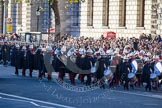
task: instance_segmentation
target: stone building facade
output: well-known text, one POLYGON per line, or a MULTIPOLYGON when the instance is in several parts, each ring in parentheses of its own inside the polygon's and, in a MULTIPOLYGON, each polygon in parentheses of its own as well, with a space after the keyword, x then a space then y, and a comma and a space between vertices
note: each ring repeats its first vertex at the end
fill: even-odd
MULTIPOLYGON (((138 37, 141 33, 152 34, 162 34, 162 19, 161 15, 162 11, 162 0, 87 0, 83 3, 73 3, 67 6, 66 0, 59 0, 59 6, 61 22, 61 33, 63 34, 67 33, 72 35, 77 36, 96 37, 94 38, 100 37, 103 33, 107 31, 111 31, 116 32, 117 36, 120 37, 124 36, 125 37, 138 37)), ((13 28, 13 32, 26 31, 37 31, 37 25, 38 18, 36 15, 36 11, 39 6, 43 7, 44 11, 40 12, 39 21, 39 29, 38 31, 42 32, 46 32, 46 31, 49 26, 50 21, 50 27, 55 28, 53 9, 51 12, 50 19, 49 18, 49 9, 47 0, 39 0, 42 2, 37 3, 36 0, 31 0, 33 3, 26 3, 25 0, 21 0, 24 2, 19 3, 15 3, 14 0, 8 0, 7 17, 12 19, 13 28)), ((0 14, 2 13, 0 6, 0 14)), ((0 23, 0 29, 2 24, 0 23)))
POLYGON ((153 17, 152 12, 152 5, 158 2, 157 0, 85 0, 85 3, 82 3, 80 7, 79 25, 78 29, 74 29, 78 27, 72 27, 71 31, 71 34, 77 34, 77 33, 82 36, 87 36, 100 37, 103 32, 110 31, 116 32, 118 37, 124 36, 125 37, 137 37, 142 33, 150 34, 155 34, 157 29, 156 26, 154 28, 152 21, 153 17))
MULTIPOLYGON (((6 14, 6 24, 7 22, 7 18, 11 18, 12 20, 12 28, 13 26, 12 32, 17 32, 15 33, 24 32, 47 32, 47 30, 50 24, 50 27, 53 27, 54 25, 54 15, 52 11, 50 17, 49 16, 49 9, 48 0, 41 0, 37 2, 37 0, 5 0, 6 4, 5 6, 6 14), (43 11, 41 11, 39 16, 36 15, 36 13, 38 8, 43 8, 43 11)), ((0 14, 2 14, 2 7, 0 4, 0 14)), ((0 25, 2 24, 1 22, 0 25)), ((7 28, 6 31, 7 33, 7 28)), ((0 32, 2 32, 1 30, 0 32)))

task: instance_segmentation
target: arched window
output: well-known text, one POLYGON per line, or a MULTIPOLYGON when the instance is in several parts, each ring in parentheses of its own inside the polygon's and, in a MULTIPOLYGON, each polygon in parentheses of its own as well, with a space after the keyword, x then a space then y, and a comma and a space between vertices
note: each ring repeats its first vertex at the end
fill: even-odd
POLYGON ((126 25, 126 0, 120 0, 119 3, 119 27, 125 27, 126 25))
POLYGON ((88 6, 87 19, 87 26, 93 26, 93 4, 94 0, 88 0, 88 6))
POLYGON ((102 16, 103 22, 103 26, 108 26, 109 24, 109 0, 103 0, 103 18, 102 16))
POLYGON ((137 27, 144 27, 144 12, 145 4, 145 0, 137 0, 137 27))

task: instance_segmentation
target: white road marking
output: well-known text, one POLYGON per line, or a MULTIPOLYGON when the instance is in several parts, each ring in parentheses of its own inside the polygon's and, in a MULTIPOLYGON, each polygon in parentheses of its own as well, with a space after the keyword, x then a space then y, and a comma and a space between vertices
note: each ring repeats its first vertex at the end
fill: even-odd
POLYGON ((144 104, 142 105, 151 106, 158 106, 158 104, 151 104, 147 103, 149 104, 144 104))
POLYGON ((2 99, 8 100, 15 101, 23 102, 30 103, 35 106, 39 107, 50 108, 54 108, 56 107, 43 106, 41 106, 34 102, 24 100, 18 99, 6 98, 0 97, 2 99))
POLYGON ((66 108, 75 108, 75 107, 64 105, 59 104, 55 103, 48 102, 35 99, 24 97, 10 94, 0 92, 0 96, 1 95, 12 97, 26 100, 36 102, 45 104, 50 105, 61 107, 66 108))
POLYGON ((153 98, 160 99, 162 99, 162 95, 158 95, 150 94, 144 94, 143 92, 139 93, 128 92, 124 91, 113 90, 109 90, 111 91, 121 93, 127 94, 140 96, 153 98))
POLYGON ((43 106, 39 106, 39 107, 46 108, 55 108, 53 107, 43 106))
POLYGON ((29 102, 32 104, 36 106, 41 106, 33 102, 29 102))

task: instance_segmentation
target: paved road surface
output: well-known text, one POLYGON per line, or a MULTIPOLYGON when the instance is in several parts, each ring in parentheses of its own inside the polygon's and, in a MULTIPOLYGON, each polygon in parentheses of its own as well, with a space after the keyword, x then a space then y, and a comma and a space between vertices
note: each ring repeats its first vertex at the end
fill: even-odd
MULTIPOLYGON (((14 75, 14 68, 12 67, 4 67, 0 65, 0 108, 162 108, 162 93, 161 91, 157 92, 154 91, 150 92, 145 92, 143 88, 137 88, 134 90, 124 91, 121 86, 110 90, 108 87, 105 90, 101 89, 96 89, 91 91, 83 92, 76 92, 68 90, 62 87, 57 83, 54 81, 49 82, 47 79, 39 80, 37 78, 37 74, 36 70, 33 74, 35 75, 34 76, 33 78, 26 77, 22 77, 20 72, 19 76, 14 75)), ((55 72, 52 77, 57 78, 57 74, 55 72)), ((66 83, 70 83, 68 79, 65 79, 66 83)), ((80 87, 79 81, 76 87, 80 87)))

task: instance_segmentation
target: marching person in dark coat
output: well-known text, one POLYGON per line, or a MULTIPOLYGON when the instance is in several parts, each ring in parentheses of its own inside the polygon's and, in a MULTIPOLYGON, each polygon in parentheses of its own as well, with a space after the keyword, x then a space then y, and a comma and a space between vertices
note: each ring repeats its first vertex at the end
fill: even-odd
POLYGON ((124 61, 121 65, 121 71, 120 69, 121 72, 119 73, 122 73, 122 79, 124 84, 123 85, 125 91, 125 89, 129 90, 128 85, 129 80, 128 77, 129 71, 130 73, 132 68, 130 63, 129 62, 129 58, 125 56, 124 59, 124 61))
MULTIPOLYGON (((94 67, 95 61, 92 56, 93 52, 90 48, 86 51, 86 56, 84 58, 83 62, 84 62, 83 66, 83 70, 90 70, 93 65, 94 67), (91 67, 91 65, 92 65, 92 66, 91 67)), ((87 77, 86 85, 90 85, 91 83, 91 74, 87 74, 84 76, 88 76, 87 77)))
POLYGON ((16 47, 13 52, 13 56, 14 60, 13 63, 15 67, 15 74, 18 75, 19 73, 18 74, 18 69, 21 69, 22 67, 22 59, 21 61, 22 54, 20 50, 20 47, 17 43, 16 47))
POLYGON ((7 42, 4 42, 4 44, 1 49, 2 54, 3 64, 5 67, 7 65, 7 61, 9 57, 9 45, 8 47, 7 42))
POLYGON ((144 67, 143 66, 142 80, 143 84, 145 81, 146 84, 145 89, 147 92, 148 88, 150 92, 151 90, 151 81, 150 77, 151 71, 151 64, 148 57, 147 59, 146 57, 144 67))
POLYGON ((53 51, 52 47, 48 46, 47 45, 46 51, 44 55, 43 59, 45 66, 46 69, 48 74, 48 78, 47 78, 50 82, 52 79, 52 72, 54 72, 54 69, 52 65, 53 57, 53 51))
POLYGON ((63 81, 63 79, 65 75, 66 67, 59 59, 59 56, 61 55, 57 55, 57 62, 56 60, 58 67, 58 73, 59 71, 58 79, 63 81))
MULTIPOLYGON (((103 52, 100 53, 101 57, 102 58, 98 59, 98 68, 96 72, 97 81, 101 80, 102 77, 103 79, 105 69, 108 67, 108 62, 106 58, 106 54, 103 52)), ((105 85, 103 83, 101 87, 104 89, 105 89, 105 85)))
POLYGON ((35 63, 34 64, 35 70, 39 70, 38 78, 41 79, 41 75, 43 67, 44 62, 43 59, 43 54, 42 53, 41 48, 40 46, 37 50, 35 56, 34 54, 34 59, 35 63))
POLYGON ((32 77, 32 73, 34 68, 34 51, 33 47, 34 49, 33 45, 30 45, 29 47, 29 51, 28 49, 26 57, 27 61, 26 60, 27 64, 27 68, 29 69, 29 76, 32 77))
POLYGON ((26 46, 23 46, 22 49, 22 76, 26 76, 26 73, 25 72, 28 67, 27 64, 27 50, 26 46))
MULTIPOLYGON (((78 54, 79 56, 78 50, 79 49, 71 48, 67 53, 68 59, 72 61, 72 62, 76 64, 76 60, 78 54)), ((69 78, 72 85, 75 85, 75 81, 76 73, 74 73, 74 72, 67 68, 68 66, 66 68, 66 72, 69 73, 69 78)))
POLYGON ((10 49, 10 54, 11 66, 14 66, 13 61, 14 61, 13 52, 15 48, 15 45, 13 44, 10 49))
MULTIPOLYGON (((75 64, 81 69, 83 69, 83 66, 84 62, 83 61, 85 56, 84 51, 84 49, 79 49, 79 53, 76 58, 76 63, 75 64)), ((78 79, 82 82, 80 83, 84 83, 84 75, 83 74, 79 74, 79 78, 78 79)))

